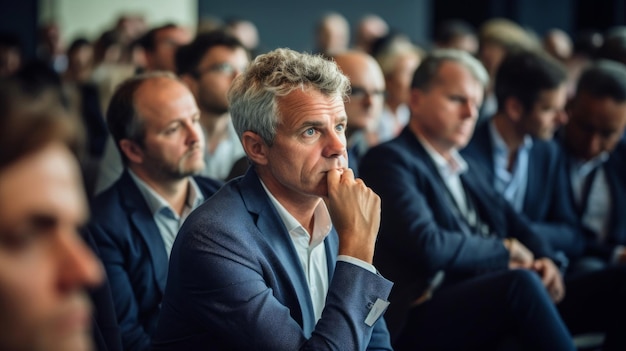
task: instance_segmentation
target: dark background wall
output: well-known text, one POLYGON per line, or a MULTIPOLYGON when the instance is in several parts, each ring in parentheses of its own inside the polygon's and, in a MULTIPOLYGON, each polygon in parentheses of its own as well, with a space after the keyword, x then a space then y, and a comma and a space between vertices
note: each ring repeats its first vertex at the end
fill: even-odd
POLYGON ((338 12, 344 15, 353 27, 361 17, 370 13, 376 13, 388 22, 391 28, 396 29, 405 33, 418 42, 427 36, 431 23, 431 0, 398 0, 388 1, 374 0, 346 1, 320 0, 314 1, 268 0, 263 1, 249 0, 227 1, 199 0, 199 11, 200 19, 204 16, 215 16, 221 18, 226 18, 234 16, 250 20, 258 26, 263 48, 272 49, 278 47, 289 47, 295 50, 306 51, 312 51, 314 43, 314 30, 317 20, 326 13, 330 11, 338 12))
MULTIPOLYGON (((385 0, 336 1, 330 0, 304 1, 282 0, 198 0, 198 18, 208 15, 224 18, 234 16, 252 20, 259 27, 263 49, 287 46, 297 50, 313 51, 313 32, 317 19, 328 11, 337 11, 346 16, 353 27, 364 14, 376 13, 388 21, 391 27, 407 34, 420 45, 428 48, 434 27, 442 20, 452 18, 462 18, 477 26, 487 19, 494 17, 504 17, 509 18, 534 31, 539 35, 543 35, 548 28, 558 27, 572 34, 583 29, 592 29, 603 30, 616 25, 626 25, 626 0, 385 0)), ((38 0, 0 0, 0 32, 13 32, 20 36, 27 58, 34 55, 37 32, 38 0)))

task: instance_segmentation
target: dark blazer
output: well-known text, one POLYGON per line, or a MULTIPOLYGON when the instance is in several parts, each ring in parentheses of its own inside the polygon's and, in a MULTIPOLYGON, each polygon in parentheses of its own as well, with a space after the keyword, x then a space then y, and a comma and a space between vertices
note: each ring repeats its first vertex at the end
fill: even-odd
MULTIPOLYGON (((122 351, 121 335, 114 308, 111 289, 108 280, 104 280, 102 284, 96 288, 90 289, 89 294, 93 305, 92 332, 94 344, 97 351, 122 351)), ((86 243, 95 254, 99 255, 96 244, 91 234, 86 229, 83 233, 83 237, 86 243)))
MULTIPOLYGON (((626 141, 622 140, 611 153, 609 158, 602 166, 605 172, 607 178, 610 191, 612 204, 609 222, 609 232, 606 241, 602 243, 598 242, 594 233, 588 230, 583 230, 583 234, 585 241, 584 256, 595 256, 607 261, 611 260, 613 252, 617 245, 626 245, 626 156, 626 141)), ((571 183, 571 179, 568 175, 567 180, 568 192, 571 203, 575 203, 571 183)), ((565 147, 561 145, 563 152, 567 153, 565 147)), ((571 162, 566 162, 567 168, 571 162)))
MULTIPOLYGON (((150 336, 155 329, 168 273, 168 256, 158 228, 144 199, 129 173, 125 171, 117 182, 95 198, 92 208, 93 218, 87 226, 96 243, 110 282, 117 317, 121 331, 124 350, 145 350, 149 348, 150 336)), ((206 198, 210 197, 223 183, 207 178, 193 177, 206 198)))
POLYGON ((391 350, 390 339, 383 318, 378 318, 372 328, 364 322, 375 301, 387 299, 392 283, 381 276, 349 263, 336 261, 338 250, 338 235, 333 229, 325 241, 329 273, 329 288, 322 318, 316 323, 306 277, 288 232, 264 190, 254 169, 250 168, 244 177, 233 179, 191 215, 180 230, 171 254, 169 275, 159 324, 153 340, 153 350, 365 350, 391 350))
POLYGON ((538 257, 554 257, 549 244, 541 237, 534 233, 525 219, 517 215, 507 201, 488 186, 470 163, 468 172, 461 175, 461 180, 481 219, 488 224, 494 234, 486 237, 471 230, 459 213, 433 161, 411 130, 407 126, 397 138, 371 149, 361 161, 360 172, 362 179, 382 198, 382 220, 374 259, 376 267, 396 284, 390 297, 391 304, 386 316, 392 334, 400 330, 412 302, 422 295, 437 271, 445 271, 445 285, 484 273, 508 269, 509 254, 501 240, 506 237, 516 237, 538 257))
MULTIPOLYGON (((562 251, 569 257, 576 257, 582 253, 584 242, 575 210, 569 194, 567 183, 568 175, 563 166, 565 158, 556 142, 533 139, 533 143, 529 153, 528 180, 522 213, 529 221, 534 231, 539 234, 545 236, 554 249, 562 251)), ((462 154, 473 161, 478 168, 476 171, 480 173, 492 187, 495 182, 493 151, 494 147, 489 129, 490 123, 483 123, 476 128, 473 138, 466 148, 462 150, 462 154)))

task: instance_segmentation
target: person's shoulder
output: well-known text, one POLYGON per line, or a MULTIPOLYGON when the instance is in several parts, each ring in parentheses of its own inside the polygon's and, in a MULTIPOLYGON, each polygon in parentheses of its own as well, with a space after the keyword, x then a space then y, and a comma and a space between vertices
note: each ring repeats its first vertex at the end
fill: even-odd
POLYGON ((223 181, 208 177, 204 176, 194 176, 193 178, 196 183, 201 190, 208 196, 212 195, 216 192, 224 185, 223 181))

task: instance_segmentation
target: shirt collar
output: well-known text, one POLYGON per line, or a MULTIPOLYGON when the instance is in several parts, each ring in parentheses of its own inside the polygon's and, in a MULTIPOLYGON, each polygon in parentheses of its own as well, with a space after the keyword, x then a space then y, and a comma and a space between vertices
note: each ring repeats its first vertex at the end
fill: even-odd
MULTIPOLYGON (((324 202, 320 200, 314 212, 314 222, 312 239, 309 246, 313 248, 320 244, 330 232, 332 225, 329 212, 324 202)), ((277 211, 281 219, 288 231, 291 235, 296 235, 300 233, 310 238, 312 237, 306 230, 282 205, 273 195, 266 186, 263 181, 259 179, 263 188, 277 211)))
MULTIPOLYGON (((144 198, 152 215, 155 215, 165 208, 169 209, 172 213, 176 214, 167 201, 140 178, 131 170, 127 169, 130 175, 138 187, 140 192, 144 198)), ((204 197, 193 177, 189 177, 189 189, 186 200, 186 206, 191 209, 195 208, 204 201, 204 197)))
MULTIPOLYGON (((489 123, 488 126, 491 138, 493 142, 494 148, 494 152, 498 155, 505 155, 508 159, 509 151, 510 151, 508 147, 497 128, 493 119, 487 123, 489 123)), ((533 144, 532 138, 529 135, 525 135, 522 143, 518 150, 529 151, 533 144)))
POLYGON ((433 161, 441 175, 445 178, 449 176, 458 176, 464 173, 468 170, 468 164, 456 149, 451 150, 450 155, 452 160, 448 161, 431 146, 426 139, 416 134, 417 138, 433 161))
POLYGON ((589 174, 595 169, 601 165, 608 160, 609 154, 606 150, 591 159, 586 161, 578 159, 573 159, 572 164, 573 167, 572 170, 582 176, 585 176, 589 174))

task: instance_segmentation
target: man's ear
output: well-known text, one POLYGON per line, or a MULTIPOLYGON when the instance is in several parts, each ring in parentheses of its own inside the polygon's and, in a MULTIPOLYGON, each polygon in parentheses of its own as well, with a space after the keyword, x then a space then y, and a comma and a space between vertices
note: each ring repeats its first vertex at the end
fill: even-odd
POLYGON ((244 149, 247 156, 254 164, 259 165, 266 165, 268 162, 268 146, 262 138, 257 134, 251 131, 245 131, 242 136, 242 144, 244 149))
POLYGON ((504 111, 511 120, 515 122, 519 122, 524 114, 524 109, 521 103, 518 98, 512 97, 508 97, 505 101, 504 111))
POLYGON ((130 161, 130 162, 139 164, 143 162, 144 157, 144 153, 141 147, 135 142, 129 139, 122 139, 119 143, 121 150, 124 154, 130 161))
POLYGON ((424 93, 421 89, 413 88, 410 91, 410 96, 409 105, 410 111, 412 111, 416 110, 419 106, 421 102, 422 98, 422 96, 424 93))

